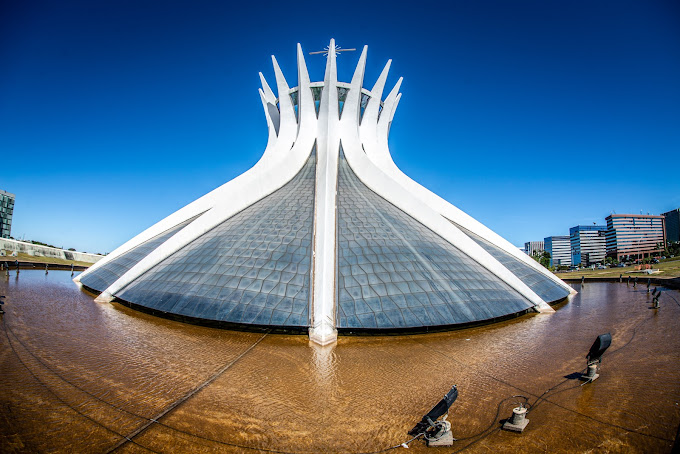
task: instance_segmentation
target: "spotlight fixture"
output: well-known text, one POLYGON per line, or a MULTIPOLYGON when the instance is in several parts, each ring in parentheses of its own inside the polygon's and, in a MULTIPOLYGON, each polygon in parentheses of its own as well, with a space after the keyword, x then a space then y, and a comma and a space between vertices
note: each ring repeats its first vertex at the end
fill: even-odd
POLYGON ((599 377, 598 371, 598 366, 602 361, 602 356, 607 349, 611 344, 612 337, 610 333, 606 333, 598 336, 591 347, 589 352, 586 357, 587 361, 587 373, 580 378, 586 381, 584 384, 592 382, 599 377))
POLYGON ((450 422, 445 420, 449 409, 458 396, 458 391, 455 384, 451 389, 407 434, 415 437, 423 435, 428 446, 452 446, 454 439, 452 435, 450 422), (442 420, 437 419, 443 416, 442 420))
POLYGON ((4 314, 4 312, 3 307, 4 303, 3 299, 6 297, 4 295, 0 295, 0 314, 4 314))

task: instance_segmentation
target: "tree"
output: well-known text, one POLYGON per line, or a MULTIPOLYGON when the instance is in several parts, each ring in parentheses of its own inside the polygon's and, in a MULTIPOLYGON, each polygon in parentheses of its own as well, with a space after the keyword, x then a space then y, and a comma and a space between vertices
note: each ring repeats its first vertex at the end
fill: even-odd
POLYGON ((541 251, 540 253, 536 251, 532 256, 532 258, 546 268, 551 269, 550 265, 550 261, 551 255, 546 251, 541 251))

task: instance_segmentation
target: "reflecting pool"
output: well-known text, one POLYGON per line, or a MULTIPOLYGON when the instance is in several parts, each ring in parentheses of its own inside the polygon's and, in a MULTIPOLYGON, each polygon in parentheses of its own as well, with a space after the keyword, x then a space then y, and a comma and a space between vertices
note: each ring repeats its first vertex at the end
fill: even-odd
POLYGON ((408 441, 407 431, 456 383, 460 393, 449 414, 455 440, 453 448, 426 448, 419 439, 409 445, 417 452, 600 452, 671 452, 680 418, 680 292, 662 288, 659 310, 651 309, 651 297, 644 286, 600 283, 573 284, 579 293, 552 314, 534 314, 492 325, 442 333, 400 336, 341 337, 335 346, 320 348, 309 344, 307 337, 221 330, 161 319, 115 304, 99 303, 71 282, 71 272, 22 270, 0 278, 0 294, 7 295, 0 335, 0 452, 248 452, 269 451, 299 453, 332 452, 376 452, 408 441), (583 387, 576 377, 585 366, 585 355, 598 334, 612 332, 613 343, 604 356, 599 379, 583 387), (522 434, 500 431, 500 421, 510 416, 513 405, 524 399, 515 395, 524 395, 532 405, 529 425, 522 434))

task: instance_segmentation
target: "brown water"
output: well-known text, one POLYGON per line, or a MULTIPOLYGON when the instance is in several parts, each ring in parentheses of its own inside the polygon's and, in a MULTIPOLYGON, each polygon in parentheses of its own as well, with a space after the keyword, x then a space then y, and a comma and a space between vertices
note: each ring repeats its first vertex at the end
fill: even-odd
POLYGON ((670 452, 680 421, 680 293, 665 289, 660 299, 661 310, 652 310, 646 287, 598 283, 574 286, 580 293, 553 314, 527 315, 515 320, 489 326, 438 334, 382 337, 341 337, 335 347, 319 348, 310 345, 306 337, 228 331, 194 326, 157 318, 114 304, 100 304, 73 284, 69 272, 21 270, 20 275, 0 276, 0 294, 7 295, 0 333, 0 452, 224 452, 373 452, 408 441, 407 431, 456 383, 461 393, 448 414, 457 440, 452 448, 426 448, 420 439, 410 444, 415 452, 670 452), (597 335, 609 331, 614 336, 596 381, 584 386, 573 376, 585 366, 584 356, 597 335), (530 422, 523 434, 499 431, 500 421, 510 416, 516 394, 527 395, 531 404, 548 391, 528 415, 530 422))

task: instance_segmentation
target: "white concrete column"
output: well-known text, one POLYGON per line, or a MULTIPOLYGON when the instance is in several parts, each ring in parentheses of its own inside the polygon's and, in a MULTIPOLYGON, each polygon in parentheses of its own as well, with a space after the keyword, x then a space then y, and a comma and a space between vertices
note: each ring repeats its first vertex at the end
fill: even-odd
POLYGON ((335 291, 336 239, 336 211, 339 139, 337 127, 339 118, 335 43, 333 38, 330 43, 325 74, 317 127, 317 167, 315 193, 315 218, 312 284, 311 325, 309 332, 310 340, 321 345, 332 343, 337 340, 335 291))

